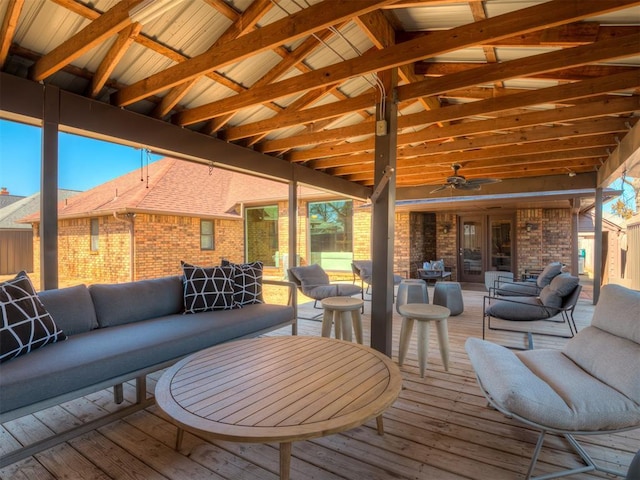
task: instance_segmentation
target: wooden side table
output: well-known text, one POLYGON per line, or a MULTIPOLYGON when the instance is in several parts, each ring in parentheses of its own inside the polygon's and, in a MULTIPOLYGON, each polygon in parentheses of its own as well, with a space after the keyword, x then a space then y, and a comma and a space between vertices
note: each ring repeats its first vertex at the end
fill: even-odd
POLYGON ((413 328, 414 321, 418 320, 418 342, 417 340, 420 375, 424 379, 424 373, 426 368, 429 336, 429 325, 431 321, 435 321, 437 327, 439 347, 442 360, 446 371, 448 371, 449 353, 449 349, 447 321, 451 311, 447 308, 442 306, 423 303, 409 303, 399 307, 399 311, 403 318, 401 327, 398 363, 402 367, 408 348, 413 328))
POLYGON ((344 296, 337 296, 323 299, 321 303, 324 310, 322 325, 322 337, 330 337, 332 322, 335 326, 335 335, 336 339, 343 339, 348 341, 352 341, 352 326, 355 333, 357 343, 363 344, 361 309, 364 303, 362 299, 344 296))

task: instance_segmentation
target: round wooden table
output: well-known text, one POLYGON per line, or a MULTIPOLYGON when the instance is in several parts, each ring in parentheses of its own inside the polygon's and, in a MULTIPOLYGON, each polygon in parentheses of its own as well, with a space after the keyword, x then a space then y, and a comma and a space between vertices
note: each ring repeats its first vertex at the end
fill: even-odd
POLYGON ((439 347, 445 370, 448 371, 449 351, 447 320, 450 314, 450 310, 446 307, 424 303, 408 303, 399 307, 399 312, 403 318, 401 327, 398 363, 402 367, 407 352, 413 328, 414 321, 418 320, 418 341, 417 341, 420 375, 423 379, 426 368, 429 336, 429 325, 431 321, 435 321, 437 327, 439 347))
POLYGON ((223 440, 258 443, 280 442, 280 479, 289 479, 292 442, 327 435, 356 427, 373 418, 377 419, 378 433, 382 434, 382 414, 397 398, 401 390, 402 378, 398 367, 386 356, 368 347, 354 343, 320 337, 288 336, 248 339, 226 343, 187 357, 168 369, 161 377, 156 387, 156 403, 178 428, 176 448, 180 448, 184 430, 223 440))
POLYGON ((355 334, 356 340, 359 344, 363 344, 363 336, 361 312, 364 302, 362 299, 345 296, 335 296, 322 299, 321 304, 324 310, 321 333, 323 337, 330 337, 332 321, 335 329, 335 338, 350 341, 352 340, 352 327, 355 334))

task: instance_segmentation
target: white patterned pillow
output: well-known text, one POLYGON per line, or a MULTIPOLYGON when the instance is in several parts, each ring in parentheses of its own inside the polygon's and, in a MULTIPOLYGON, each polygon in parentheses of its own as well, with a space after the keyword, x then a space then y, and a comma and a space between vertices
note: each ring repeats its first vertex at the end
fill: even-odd
POLYGON ((182 261, 181 263, 184 276, 184 294, 183 296, 185 313, 193 313, 211 310, 224 310, 234 308, 234 268, 230 266, 202 267, 191 265, 182 261))
POLYGON ((2 323, 0 327, 0 362, 6 361, 51 343, 64 340, 68 337, 57 327, 52 317, 46 310, 39 299, 31 282, 25 271, 21 271, 14 279, 0 283, 0 311, 2 315, 2 323))
POLYGON ((236 307, 240 307, 251 304, 264 303, 262 282, 263 276, 263 264, 260 260, 255 262, 240 264, 226 263, 234 268, 234 302, 236 307))

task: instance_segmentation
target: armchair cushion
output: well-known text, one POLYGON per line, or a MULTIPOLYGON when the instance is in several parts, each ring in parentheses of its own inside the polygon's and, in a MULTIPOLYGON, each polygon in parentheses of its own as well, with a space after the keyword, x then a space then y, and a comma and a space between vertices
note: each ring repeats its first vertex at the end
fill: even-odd
POLYGON ((640 423, 640 406, 613 388, 591 376, 560 351, 546 349, 542 350, 531 350, 515 353, 508 349, 480 339, 468 338, 465 347, 476 372, 494 372, 481 378, 483 388, 500 408, 533 422, 552 428, 571 431, 595 431, 621 428, 640 423))
POLYGON ((579 282, 579 278, 568 273, 564 273, 559 275, 558 275, 551 280, 549 287, 560 297, 564 297, 570 294, 575 288, 579 282))
POLYGON ((330 283, 329 277, 319 264, 313 264, 308 266, 294 267, 288 269, 299 282, 303 288, 303 290, 309 288, 321 285, 329 285, 330 283))
POLYGON ((561 273, 562 265, 560 262, 552 262, 547 265, 540 274, 536 280, 536 283, 539 288, 542 288, 551 283, 552 279, 561 273))
POLYGON ((509 300, 503 299, 494 301, 485 309, 485 315, 491 316, 497 318, 515 321, 529 321, 545 319, 549 318, 558 312, 554 310, 545 308, 545 305, 536 297, 513 297, 509 300))

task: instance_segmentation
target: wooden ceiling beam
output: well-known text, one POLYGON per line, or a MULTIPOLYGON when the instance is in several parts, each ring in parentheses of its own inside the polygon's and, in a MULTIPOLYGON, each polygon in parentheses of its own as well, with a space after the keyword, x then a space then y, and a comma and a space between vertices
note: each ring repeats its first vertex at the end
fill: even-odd
POLYGON ((437 95, 452 90, 502 80, 525 77, 568 67, 585 65, 590 63, 637 55, 640 48, 640 33, 616 39, 609 39, 585 46, 575 47, 569 50, 559 50, 551 52, 495 64, 488 64, 474 69, 466 70, 436 78, 428 78, 419 82, 398 87, 398 100, 406 100, 424 95, 437 95))
MULTIPOLYGON (((538 127, 509 134, 456 140, 439 144, 432 143, 415 147, 409 147, 399 148, 397 153, 399 161, 405 158, 414 157, 419 157, 421 162, 428 163, 428 156, 435 156, 439 158, 442 154, 459 153, 469 150, 484 151, 489 155, 498 148, 507 147, 513 151, 513 146, 517 145, 519 151, 529 143, 533 143, 533 148, 552 140, 563 143, 562 149, 571 144, 572 140, 583 136, 594 137, 607 133, 625 134, 631 126, 627 120, 603 118, 601 119, 594 119, 571 126, 549 127, 538 127)), ((305 165, 312 168, 321 170, 373 161, 373 153, 358 154, 337 156, 306 161, 305 165)), ((585 145, 594 146, 587 141, 585 145)))
MULTIPOLYGON (((639 68, 634 66, 607 65, 601 64, 592 64, 555 70, 547 72, 530 74, 520 78, 526 78, 547 79, 559 81, 578 81, 590 78, 599 77, 633 70, 639 68)), ((437 62, 419 62, 414 65, 416 74, 423 75, 429 77, 438 77, 453 74, 464 70, 477 69, 485 64, 471 63, 437 62)))
MULTIPOLYGON (((640 32, 640 27, 634 26, 602 26, 596 22, 578 22, 545 29, 499 40, 494 42, 484 42, 477 46, 488 47, 514 47, 525 48, 529 47, 536 48, 542 47, 553 48, 568 48, 591 43, 608 38, 614 38, 640 32)), ((431 35, 436 31, 413 31, 409 32, 397 32, 397 42, 401 43, 425 36, 431 35)))
MULTIPOLYGON (((342 62, 266 86, 253 88, 248 92, 178 113, 175 120, 179 125, 188 125, 250 106, 319 87, 328 83, 342 81, 353 77, 400 66, 425 58, 471 46, 485 40, 501 38, 579 20, 583 18, 640 4, 640 0, 611 0, 605 3, 595 0, 585 0, 578 3, 555 0, 543 4, 537 5, 445 31, 435 32, 428 40, 418 39, 388 47, 382 50, 365 54, 360 57, 342 62)), ((149 94, 155 91, 151 77, 115 94, 114 100, 116 104, 121 105, 135 101, 135 96, 130 92, 144 90, 149 94)), ((167 76, 170 69, 162 73, 167 76)), ((250 34, 240 38, 247 38, 250 34)), ((413 97, 424 96, 420 94, 413 97)))
POLYGON ((88 94, 89 98, 95 98, 102 89, 108 80, 111 74, 119 62, 140 32, 142 28, 142 24, 136 22, 124 28, 119 34, 107 53, 102 60, 92 79, 88 94))
MULTIPOLYGON (((238 15, 234 22, 218 38, 206 51, 209 52, 225 47, 228 43, 233 41, 240 36, 254 29, 255 25, 273 6, 272 0, 254 0, 244 12, 238 15)), ((202 77, 196 77, 182 84, 175 86, 164 96, 162 101, 155 109, 152 115, 157 118, 161 118, 168 114, 173 108, 189 91, 198 81, 202 77)))
MULTIPOLYGON (((519 130, 526 127, 533 127, 539 125, 556 125, 588 119, 629 113, 640 109, 640 97, 634 96, 600 100, 565 108, 530 112, 524 114, 504 116, 491 119, 477 120, 441 128, 428 128, 415 132, 398 135, 398 146, 432 141, 439 141, 455 138, 491 133, 503 130, 519 130)), ((298 152, 291 152, 286 158, 290 161, 299 162, 327 156, 334 156, 373 150, 373 139, 367 139, 357 142, 333 147, 327 151, 316 149, 298 152)), ((364 134, 362 124, 341 129, 342 138, 354 137, 364 134)), ((280 139, 273 142, 287 142, 289 148, 296 148, 296 136, 286 139, 280 139)), ((322 135, 326 132, 320 132, 317 143, 322 143, 322 135)), ((405 117, 399 117, 399 124, 403 122, 405 117)), ((272 142, 265 142, 271 146, 272 142)), ((373 128, 372 123, 368 128, 373 128)), ((312 143, 303 143, 307 145, 312 143)))
MULTIPOLYGON (((451 158, 431 159, 431 163, 421 163, 406 159, 397 163, 397 175, 402 176, 418 173, 429 172, 446 177, 451 175, 451 165, 456 162, 462 165, 461 173, 469 179, 491 175, 496 175, 507 166, 511 167, 525 165, 533 165, 545 162, 560 162, 588 158, 597 158, 604 159, 607 155, 607 147, 590 147, 588 148, 577 148, 569 150, 545 151, 523 154, 501 156, 494 159, 480 159, 472 161, 458 160, 463 157, 453 154, 446 156, 451 158)), ((370 175, 369 165, 365 163, 334 168, 327 171, 331 174, 340 176, 363 174, 370 175)))
POLYGON ((18 19, 24 5, 24 0, 9 0, 2 23, 0 27, 0 70, 2 70, 8 55, 9 49, 11 45, 17 26, 18 19))
POLYGON ((168 68, 135 83, 113 94, 112 101, 116 106, 125 106, 229 64, 243 60, 253 55, 301 38, 311 33, 347 20, 353 16, 371 11, 393 0, 351 0, 347 2, 336 0, 327 0, 312 6, 246 34, 227 44, 224 49, 217 49, 205 52, 177 65, 168 68))
POLYGON ((34 81, 42 81, 87 52, 132 23, 129 12, 144 0, 122 0, 109 10, 91 22, 74 35, 43 56, 32 66, 30 76, 34 81))
MULTIPOLYGON (((421 112, 403 117, 404 126, 408 125, 415 126, 455 120, 477 116, 486 116, 513 109, 545 104, 550 104, 591 97, 613 92, 622 92, 640 87, 640 76, 638 71, 631 71, 609 76, 567 84, 533 90, 525 92, 444 107, 436 111, 421 112)), ((640 38, 637 46, 640 50, 640 38)))
POLYGON ((303 110, 296 110, 289 112, 288 108, 281 114, 271 118, 260 121, 226 129, 222 138, 228 141, 251 136, 270 131, 313 122, 336 117, 349 113, 369 108, 373 108, 375 104, 375 96, 372 91, 346 100, 334 102, 317 107, 308 108, 303 110))

